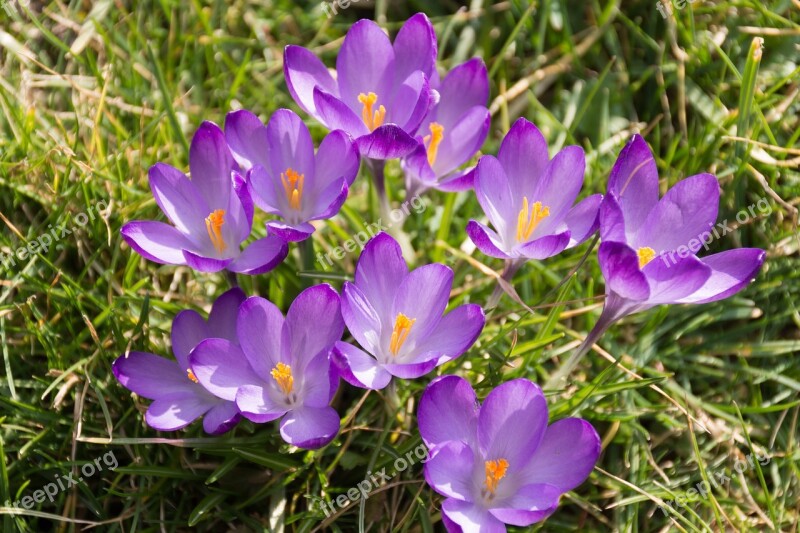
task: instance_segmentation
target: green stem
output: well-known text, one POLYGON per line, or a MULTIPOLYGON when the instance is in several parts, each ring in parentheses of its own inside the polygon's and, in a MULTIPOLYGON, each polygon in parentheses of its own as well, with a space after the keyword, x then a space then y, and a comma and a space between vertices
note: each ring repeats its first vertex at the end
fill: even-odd
MULTIPOLYGON (((507 259, 501 277, 506 282, 510 283, 512 278, 525 262, 525 259, 507 259)), ((504 291, 502 285, 498 282, 495 286, 494 290, 487 303, 486 309, 492 309, 498 304, 504 291)))
MULTIPOLYGON (((315 271, 315 260, 313 242, 312 236, 299 243, 299 250, 301 261, 301 270, 307 272, 315 271)), ((309 277, 309 279, 309 285, 311 282, 309 277)))
POLYGON ((610 314, 604 317, 605 312, 598 320, 594 327, 585 338, 581 345, 575 351, 547 381, 543 388, 546 390, 551 390, 559 388, 564 384, 563 382, 577 366, 583 358, 611 325, 616 321, 616 317, 610 314))
POLYGON ((385 180, 385 161, 368 159, 365 162, 371 173, 373 178, 373 181, 379 202, 381 216, 384 221, 390 220, 390 207, 385 180))

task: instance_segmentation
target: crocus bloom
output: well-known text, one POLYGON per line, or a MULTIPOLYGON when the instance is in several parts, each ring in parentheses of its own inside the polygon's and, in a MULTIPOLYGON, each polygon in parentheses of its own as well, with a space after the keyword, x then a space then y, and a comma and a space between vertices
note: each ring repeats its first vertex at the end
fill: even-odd
POLYGON ((475 171, 475 191, 479 202, 494 229, 490 229, 473 219, 467 224, 467 233, 478 248, 485 254, 496 258, 524 260, 529 259, 545 259, 583 242, 596 230, 598 209, 603 195, 591 195, 573 206, 583 184, 585 167, 584 151, 579 146, 567 146, 550 161, 546 142, 536 126, 521 117, 514 124, 501 143, 497 158, 489 155, 481 157, 475 171))
POLYGON ((145 417, 146 423, 157 430, 168 431, 182 429, 203 415, 203 429, 210 434, 225 433, 236 425, 240 418, 239 411, 234 402, 221 399, 211 394, 200 385, 189 364, 189 356, 192 349, 205 339, 215 337, 227 339, 232 343, 236 343, 236 319, 239 306, 245 299, 244 293, 236 287, 221 295, 214 303, 207 322, 194 310, 184 310, 175 317, 171 332, 172 350, 176 360, 167 359, 150 353, 132 352, 116 359, 112 366, 115 377, 122 385, 142 397, 154 400, 147 410, 145 417))
POLYGON ((357 149, 349 136, 340 130, 332 132, 324 138, 315 157, 311 135, 306 126, 294 112, 281 108, 273 114, 266 127, 252 112, 244 110, 229 113, 226 118, 225 129, 226 138, 237 161, 248 174, 248 187, 255 204, 269 214, 277 215, 282 219, 267 222, 268 231, 288 241, 299 241, 308 238, 315 229, 308 221, 330 218, 338 212, 347 197, 349 187, 355 179, 359 166, 359 158, 357 149))
POLYGON ((270 271, 284 259, 288 252, 288 245, 278 236, 268 236, 253 242, 242 251, 240 246, 250 235, 253 213, 252 203, 240 177, 233 175, 235 163, 221 130, 212 122, 204 122, 192 138, 189 160, 192 179, 173 167, 159 162, 149 169, 150 187, 158 205, 173 225, 155 221, 133 221, 124 225, 120 232, 132 248, 145 258, 161 264, 187 265, 200 272, 216 272, 224 269, 245 274, 258 274, 270 271))
POLYGON ((443 316, 453 281, 453 271, 446 266, 436 263, 423 266, 409 272, 397 242, 386 233, 381 232, 368 242, 357 264, 354 283, 345 282, 342 293, 342 313, 349 331, 362 348, 338 341, 334 350, 334 360, 339 367, 343 378, 354 386, 379 390, 386 386, 393 376, 401 378, 417 378, 429 372, 434 368, 462 354, 474 343, 484 326, 485 318, 480 306, 473 304, 459 306, 443 316))
POLYGON ((288 89, 298 105, 330 130, 340 129, 348 133, 355 139, 362 157, 379 160, 397 158, 408 154, 418 145, 413 136, 437 96, 430 89, 430 81, 436 76, 435 65, 437 50, 436 35, 430 22, 424 14, 418 13, 407 21, 399 32, 393 44, 380 27, 372 21, 364 19, 352 25, 345 38, 337 58, 335 78, 312 52, 299 46, 287 46, 284 55, 284 71, 288 89))
POLYGON ((434 490, 446 497, 442 505, 442 520, 449 532, 504 532, 504 524, 527 526, 544 519, 556 510, 561 495, 579 486, 590 474, 600 454, 600 439, 594 428, 585 420, 574 418, 561 419, 548 427, 548 408, 543 393, 537 385, 526 379, 511 380, 495 388, 480 406, 468 381, 456 376, 443 376, 430 384, 419 401, 418 418, 420 434, 431 455, 424 468, 425 479, 434 490))
POLYGON ((209 339, 202 342, 191 354, 191 367, 199 382, 222 400, 235 401, 244 417, 260 424, 281 418, 280 433, 285 441, 298 447, 311 449, 320 447, 330 442, 339 431, 339 416, 329 404, 338 386, 338 376, 329 359, 332 346, 341 337, 344 327, 341 315, 339 296, 329 285, 317 285, 302 291, 292 303, 285 318, 275 305, 260 297, 249 297, 240 307, 237 323, 239 345, 224 339, 209 339))
POLYGON ((431 187, 446 191, 459 191, 471 187, 474 167, 460 170, 457 169, 475 155, 485 141, 490 125, 490 113, 486 106, 489 94, 489 83, 487 70, 482 60, 475 58, 452 69, 440 84, 432 82, 432 87, 440 94, 439 100, 424 119, 417 135, 418 147, 402 161, 410 197, 431 187))

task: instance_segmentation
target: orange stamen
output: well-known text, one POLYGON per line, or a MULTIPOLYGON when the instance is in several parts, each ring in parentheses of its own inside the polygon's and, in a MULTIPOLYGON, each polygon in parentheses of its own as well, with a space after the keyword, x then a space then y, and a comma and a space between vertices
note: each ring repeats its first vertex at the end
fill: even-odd
POLYGON ((398 312, 390 341, 390 351, 394 357, 396 356, 410 333, 411 329, 416 321, 416 319, 411 319, 403 314, 398 312))
POLYGON ((374 131, 375 129, 383 124, 386 113, 386 108, 381 104, 378 109, 373 111, 373 108, 379 98, 374 92, 370 92, 367 94, 361 92, 358 96, 358 101, 363 105, 362 114, 362 118, 365 124, 370 131, 374 131))
POLYGON ((224 224, 225 211, 221 209, 217 209, 210 214, 205 220, 207 230, 209 237, 217 252, 222 253, 226 248, 226 244, 222 235, 221 229, 224 224))

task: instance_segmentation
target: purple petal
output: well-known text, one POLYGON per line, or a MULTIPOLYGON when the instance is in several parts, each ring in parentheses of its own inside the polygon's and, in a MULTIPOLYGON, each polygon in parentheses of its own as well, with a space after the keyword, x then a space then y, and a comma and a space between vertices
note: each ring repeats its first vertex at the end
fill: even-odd
POLYGON ((584 420, 575 418, 568 418, 556 422, 548 427, 541 442, 521 475, 525 483, 538 484, 547 484, 557 487, 563 494, 574 489, 586 480, 596 463, 601 450, 600 439, 596 431, 590 423, 584 420))
POLYGON ((536 229, 536 233, 545 234, 551 231, 560 224, 574 203, 583 185, 585 170, 585 154, 582 148, 578 146, 567 146, 560 151, 547 165, 540 179, 535 184, 533 198, 529 198, 530 202, 540 201, 544 206, 548 206, 550 215, 542 221, 536 229))
POLYGON ((187 250, 183 250, 183 255, 186 265, 199 272, 214 273, 225 269, 232 261, 232 259, 221 259, 206 257, 196 254, 187 250))
POLYGON ((710 174, 701 174, 684 179, 674 185, 658 203, 638 230, 634 241, 635 247, 651 247, 658 253, 674 250, 687 244, 694 254, 702 245, 702 238, 711 236, 709 229, 713 229, 718 214, 720 188, 716 178, 710 174))
POLYGON ((244 385, 238 388, 236 395, 236 405, 244 417, 255 423, 266 423, 277 419, 284 415, 289 409, 287 405, 276 403, 269 392, 262 383, 258 385, 244 385))
POLYGON ((602 194, 595 194, 584 199, 570 209, 565 219, 566 224, 570 234, 570 239, 567 248, 571 248, 580 244, 596 231, 598 226, 598 211, 603 198, 602 194))
POLYGON ((371 133, 361 136, 356 139, 356 143, 362 157, 379 160, 393 159, 402 157, 412 152, 417 147, 417 141, 400 127, 393 124, 386 124, 377 128, 371 133))
POLYGON ((326 284, 320 284, 306 289, 299 294, 292 303, 287 313, 284 328, 286 328, 293 363, 302 368, 309 361, 322 352, 328 353, 336 341, 340 340, 344 329, 344 324, 340 310, 340 301, 339 296, 331 286, 326 284))
POLYGON ((395 38, 393 46, 395 57, 395 71, 398 79, 404 79, 415 71, 421 71, 429 79, 436 73, 437 41, 435 32, 427 16, 423 13, 417 13, 406 21, 399 31, 395 38))
POLYGON ((566 249, 571 239, 571 235, 569 231, 565 231, 560 233, 552 235, 547 235, 518 246, 516 249, 520 254, 528 259, 535 259, 542 260, 556 255, 566 249))
POLYGON ((173 225, 182 233, 195 239, 201 238, 206 235, 205 218, 211 211, 207 203, 200 194, 194 183, 188 179, 184 173, 168 165, 158 162, 149 169, 149 183, 151 191, 158 205, 173 225))
POLYGON ((608 191, 616 197, 620 204, 628 231, 628 240, 643 223, 658 201, 659 192, 657 167, 651 151, 642 137, 638 134, 633 136, 621 152, 610 174, 609 179, 608 191))
MULTIPOLYGON (((440 96, 439 102, 436 107, 435 116, 437 122, 447 125, 456 124, 461 118, 466 110, 477 106, 485 110, 489 95, 489 83, 487 71, 482 59, 474 58, 451 69, 438 88, 440 96)), ((545 144, 545 157, 547 153, 545 144)))
POLYGON ((517 201, 521 202, 523 196, 527 196, 530 201, 541 201, 540 198, 530 198, 536 185, 542 178, 549 162, 548 147, 544 137, 536 126, 525 118, 520 118, 512 126, 502 141, 497 157, 505 172, 513 196, 517 201))
POLYGON ((474 452, 465 442, 457 441, 450 441, 441 445, 433 456, 425 463, 424 474, 427 484, 440 494, 446 497, 452 497, 461 500, 471 500, 473 496, 473 482, 474 452))
POLYGON ((270 171, 275 178, 290 169, 304 176, 304 189, 309 192, 314 191, 315 168, 314 145, 307 127, 297 114, 287 109, 279 109, 272 114, 267 126, 267 135, 269 146, 270 171))
POLYGON ((269 214, 278 214, 288 211, 288 203, 286 199, 285 193, 279 179, 274 179, 266 168, 259 165, 248 171, 247 190, 255 204, 262 210, 269 214))
POLYGON ((220 402, 205 414, 203 421, 203 427, 207 434, 218 435, 223 434, 231 430, 239 421, 241 416, 235 403, 231 402, 220 402))
POLYGON ((123 355, 119 357, 114 361, 112 369, 117 380, 125 387, 140 396, 150 399, 155 399, 174 392, 176 393, 195 394, 199 387, 188 378, 187 370, 179 367, 176 361, 157 356, 153 354, 141 352, 130 352, 127 357, 123 355))
POLYGON ((193 138, 190 149, 189 160, 192 182, 205 200, 211 210, 227 208, 232 187, 231 173, 234 166, 234 162, 223 133, 216 124, 207 121, 202 123, 193 138))
POLYGON ((199 383, 209 392, 219 398, 229 401, 234 401, 238 387, 249 384, 257 384, 260 380, 248 363, 246 358, 239 346, 221 338, 211 338, 203 341, 193 350, 190 356, 191 369, 199 383))
POLYGON ((459 356, 468 350, 478 338, 485 324, 485 315, 480 305, 470 304, 465 304, 454 309, 445 315, 438 324, 435 330, 430 333, 417 347, 418 352, 433 352, 439 354, 437 366, 442 364, 459 356))
POLYGON ((501 248, 503 244, 499 236, 492 230, 480 223, 474 220, 470 220, 466 228, 467 234, 479 250, 488 256, 503 259, 509 259, 511 256, 504 252, 501 248))
POLYGON ((361 111, 362 105, 358 100, 358 94, 373 92, 379 97, 375 109, 381 104, 385 105, 389 113, 391 113, 388 104, 394 82, 394 70, 395 54, 389 39, 382 29, 373 20, 361 19, 349 28, 337 57, 336 67, 341 100, 352 109, 361 111))
POLYGON ((345 282, 342 291, 341 305, 342 315, 347 328, 359 344, 372 354, 378 353, 380 344, 381 332, 381 322, 380 317, 363 292, 353 283, 345 282))
POLYGON ((423 143, 418 143, 415 149, 408 155, 403 158, 401 162, 402 168, 406 178, 407 184, 407 190, 411 190, 412 186, 416 183, 428 188, 435 185, 436 176, 428 161, 426 148, 423 143))
POLYGON ((399 283, 408 273, 408 269, 402 255, 401 247, 390 235, 381 231, 366 244, 357 263, 355 275, 355 284, 364 295, 378 314, 382 322, 392 321, 396 318, 391 315, 392 307, 399 283))
POLYGON ((338 86, 328 70, 320 60, 311 51, 299 46, 290 45, 285 48, 284 55, 284 73, 288 89, 296 103, 305 111, 316 118, 318 117, 314 100, 314 88, 318 86, 324 91, 332 95, 338 95, 338 86))
POLYGON ((355 138, 368 134, 369 130, 359 115, 358 115, 340 99, 327 92, 323 91, 318 87, 314 89, 313 97, 319 119, 329 130, 343 130, 355 138))
POLYGON ((668 256, 663 255, 654 259, 645 266, 642 271, 645 275, 650 286, 650 295, 648 299, 648 304, 653 305, 675 303, 681 299, 689 296, 701 288, 709 278, 711 274, 711 268, 706 265, 693 255, 683 258, 678 258, 674 263, 664 259, 668 256))
POLYGON ((613 195, 608 194, 603 197, 600 207, 598 215, 600 234, 602 241, 628 242, 625 221, 622 209, 613 195))
POLYGON ((270 271, 277 267, 288 255, 288 245, 284 239, 276 235, 268 235, 268 236, 257 240, 248 245, 237 258, 230 263, 227 268, 234 272, 251 275, 262 274, 270 271))
POLYGON ((598 259, 606 284, 607 294, 611 291, 626 299, 638 301, 646 300, 649 296, 650 292, 646 277, 639 268, 637 253, 624 243, 610 242, 602 242, 598 251, 598 259))
POLYGON ((171 332, 171 337, 172 351, 176 358, 179 369, 185 370, 190 368, 189 359, 189 355, 192 349, 203 340, 212 336, 211 331, 206 322, 195 310, 182 310, 173 320, 171 332))
POLYGON ((471 159, 481 147, 487 137, 490 125, 490 113, 485 107, 477 106, 468 109, 464 114, 449 130, 445 127, 444 135, 433 168, 436 175, 441 176, 448 174, 471 159))
POLYGON ((481 157, 476 167, 475 180, 475 192, 480 205, 494 227, 498 235, 503 242, 509 241, 512 232, 516 230, 517 215, 519 210, 514 204, 514 199, 507 176, 500 162, 495 157, 487 155, 481 157))
POLYGON ((681 298, 677 303, 708 303, 726 298, 740 291, 752 281, 761 267, 766 256, 766 251, 759 249, 744 248, 726 251, 699 259, 712 270, 710 276, 706 281, 703 286, 688 296, 681 298))
POLYGON ((282 331, 284 323, 284 318, 280 310, 271 302, 263 298, 254 296, 247 299, 240 307, 238 312, 237 329, 237 335, 243 352, 253 370, 265 381, 271 380, 271 371, 281 360, 282 331))
POLYGON ((393 376, 403 379, 416 379, 430 373, 437 365, 438 359, 435 358, 430 360, 418 362, 388 363, 384 364, 383 368, 393 376))
POLYGON ((225 136, 233 156, 239 165, 248 170, 258 164, 268 169, 270 156, 266 128, 259 118, 251 112, 245 109, 228 113, 225 119, 225 136))
MULTIPOLYGON (((437 326, 448 303, 453 280, 453 270, 446 266, 438 263, 432 263, 418 268, 408 274, 402 281, 396 293, 390 316, 395 317, 400 313, 416 321, 403 347, 404 349, 418 339, 425 339, 437 326)), ((384 331, 384 342, 388 341, 388 335, 389 331, 384 331)), ((404 351, 401 347, 401 351, 398 356, 404 351)))
POLYGON ((287 442, 295 446, 306 449, 316 449, 330 443, 339 431, 340 421, 338 413, 331 407, 316 408, 312 407, 305 407, 293 410, 286 414, 281 423, 280 430, 282 438, 287 442))
POLYGON ((377 390, 386 387, 393 376, 377 363, 376 359, 358 348, 342 341, 336 343, 333 352, 333 359, 340 371, 341 377, 350 384, 356 387, 377 390))
POLYGON ((233 179, 233 183, 235 194, 245 214, 246 233, 240 236, 240 242, 245 240, 249 235, 252 226, 254 214, 254 204, 252 196, 246 177, 234 171, 233 179))
POLYGON ((337 214, 346 200, 349 191, 347 183, 344 177, 328 185, 326 189, 319 192, 314 208, 311 210, 314 214, 309 217, 313 220, 322 220, 330 218, 337 214))
POLYGON ((296 225, 291 225, 287 223, 275 220, 271 220, 266 223, 267 231, 273 236, 287 242, 300 242, 310 237, 315 230, 314 226, 308 222, 304 222, 296 225))
POLYGON ((310 407, 324 407, 329 404, 338 386, 338 380, 331 379, 331 373, 338 375, 336 369, 332 367, 328 351, 319 354, 306 364, 299 376, 300 380, 300 386, 296 387, 298 398, 302 400, 303 405, 310 407), (335 389, 331 392, 331 386, 333 382, 335 389))
MULTIPOLYGON (((518 526, 529 526, 546 518, 554 512, 557 508, 561 492, 556 486, 545 484, 529 484, 518 489, 512 497, 502 502, 503 507, 493 508, 488 511, 499 520, 507 524, 518 526)), ((570 444, 565 443, 568 447, 570 444)))
POLYGON ((316 168, 315 183, 318 190, 323 190, 329 185, 343 178, 349 186, 354 182, 359 169, 360 159, 357 147, 350 136, 343 131, 338 130, 330 133, 322 140, 316 155, 316 168))
POLYGON ((186 261, 183 254, 184 249, 194 246, 186 237, 173 227, 159 221, 132 221, 123 226, 120 232, 127 243, 139 254, 149 260, 161 264, 185 265, 186 261))
POLYGON ((443 522, 448 525, 448 531, 451 533, 506 533, 506 528, 504 524, 489 513, 486 509, 479 505, 469 502, 458 500, 454 498, 447 498, 442 505, 442 514, 443 522))
POLYGON ((214 397, 206 394, 174 393, 157 399, 151 404, 146 413, 145 418, 148 425, 160 431, 172 431, 184 428, 218 404, 214 397))
POLYGON ((422 72, 417 71, 413 73, 398 86, 387 113, 386 121, 400 126, 404 131, 413 133, 417 130, 434 103, 434 96, 431 92, 428 80, 422 72))
POLYGON ((475 393, 468 381, 458 376, 447 375, 436 379, 426 388, 420 400, 417 415, 420 434, 426 446, 433 449, 448 441, 462 441, 472 445, 475 441, 477 432, 478 414, 479 410, 475 393))
MULTIPOLYGON (((238 339, 236 325, 240 305, 245 301, 246 295, 239 287, 228 290, 216 299, 209 314, 208 327, 210 334, 206 337, 214 337, 226 339, 234 343, 238 343, 238 339)), ((173 322, 173 333, 176 325, 173 322)))
POLYGON ((541 390, 537 385, 526 379, 516 379, 504 383, 495 388, 487 397, 481 407, 478 419, 478 437, 485 459, 490 460, 506 459, 511 471, 518 471, 527 463, 531 455, 538 447, 544 435, 548 419, 547 403, 541 390))
POLYGON ((446 192, 459 192, 471 189, 474 187, 474 183, 475 167, 469 167, 449 175, 441 180, 436 186, 437 189, 446 192))

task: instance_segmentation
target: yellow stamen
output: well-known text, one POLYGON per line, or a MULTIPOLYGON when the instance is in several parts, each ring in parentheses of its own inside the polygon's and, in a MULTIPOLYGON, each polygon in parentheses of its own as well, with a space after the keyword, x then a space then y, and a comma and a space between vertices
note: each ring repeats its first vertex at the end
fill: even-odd
POLYGON ((390 351, 394 357, 396 356, 410 333, 412 327, 416 321, 416 319, 412 319, 401 313, 398 313, 393 330, 390 342, 390 351))
POLYGON ((304 185, 304 174, 300 174, 288 167, 285 173, 281 173, 281 179, 289 205, 293 210, 300 210, 301 203, 304 185))
POLYGON ((637 252, 637 254, 639 261, 639 269, 643 268, 647 264, 655 257, 656 253, 652 248, 648 247, 640 247, 637 252))
POLYGON ((505 459, 501 458, 495 461, 485 461, 485 486, 489 493, 494 494, 497 488, 499 482, 506 474, 509 464, 505 459))
POLYGON ((293 391, 293 384, 294 382, 291 367, 283 363, 278 363, 270 374, 275 380, 282 391, 288 395, 293 391))
POLYGON ((187 377, 192 381, 195 383, 198 383, 198 380, 195 375, 191 369, 187 369, 187 377))
POLYGON ((517 236, 517 242, 523 242, 528 240, 538 225, 542 220, 550 215, 550 210, 548 206, 543 207, 541 202, 537 202, 533 203, 532 209, 529 209, 529 203, 527 197, 523 197, 523 206, 518 215, 517 236))
POLYGON ((209 237, 217 252, 222 253, 227 247, 222 235, 221 229, 224 224, 225 211, 221 209, 217 209, 210 214, 205 220, 207 230, 209 237))
POLYGON ((444 136, 444 128, 440 123, 432 122, 429 126, 431 135, 425 136, 423 140, 427 146, 427 157, 428 161, 431 166, 435 163, 438 153, 439 146, 444 136))
POLYGON ((383 124, 386 113, 386 108, 381 104, 378 109, 373 111, 373 107, 378 100, 378 96, 372 92, 367 93, 369 94, 360 93, 358 96, 358 101, 363 105, 362 114, 362 118, 365 124, 370 131, 374 131, 375 129, 383 124))

